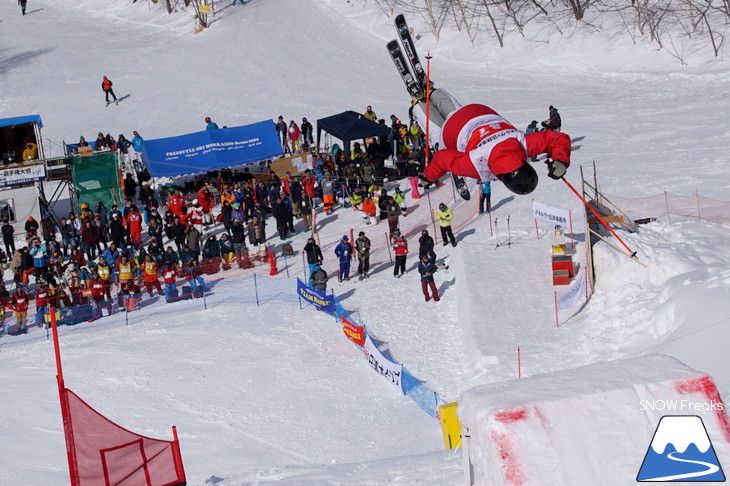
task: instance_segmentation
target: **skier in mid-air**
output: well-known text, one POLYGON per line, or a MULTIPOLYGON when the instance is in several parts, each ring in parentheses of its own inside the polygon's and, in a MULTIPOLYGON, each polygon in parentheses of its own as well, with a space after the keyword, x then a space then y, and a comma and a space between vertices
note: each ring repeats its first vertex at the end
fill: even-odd
POLYGON ((112 81, 105 75, 102 82, 102 89, 105 94, 107 106, 111 103, 109 96, 111 95, 113 99, 112 101, 117 104, 119 103, 114 92, 112 87, 113 85, 112 81))
MULTIPOLYGON (((557 180, 564 176, 570 163, 571 145, 570 137, 566 134, 547 130, 527 134, 516 128, 488 106, 477 104, 462 106, 446 90, 436 89, 431 92, 429 121, 430 137, 436 139, 441 136, 443 149, 435 152, 430 163, 424 171, 424 176, 431 181, 437 181, 447 172, 484 181, 500 180, 512 192, 522 195, 529 194, 538 186, 538 175, 527 160, 545 152, 551 160, 548 164, 548 176, 557 180)), ((425 123, 426 114, 422 108, 423 103, 419 101, 414 108, 414 115, 425 123)))
POLYGON ((529 194, 537 187, 538 175, 528 161, 540 154, 547 152, 548 176, 557 180, 564 176, 570 163, 571 141, 569 136, 550 130, 527 134, 517 129, 495 111, 487 106, 479 104, 462 105, 444 89, 434 89, 418 57, 410 31, 402 14, 395 17, 395 24, 399 39, 390 41, 386 47, 413 100, 412 113, 422 127, 426 127, 427 118, 424 110, 427 92, 429 95, 428 137, 432 140, 441 140, 442 150, 437 151, 423 173, 424 178, 436 182, 447 172, 451 172, 461 197, 468 200, 469 193, 463 180, 457 181, 462 176, 484 181, 500 180, 512 192, 522 195, 529 194))

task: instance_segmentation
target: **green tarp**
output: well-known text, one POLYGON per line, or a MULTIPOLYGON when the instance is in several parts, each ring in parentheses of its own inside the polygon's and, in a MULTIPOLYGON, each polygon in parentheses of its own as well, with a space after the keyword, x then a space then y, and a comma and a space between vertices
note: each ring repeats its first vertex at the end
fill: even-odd
POLYGON ((92 211, 101 200, 108 209, 114 204, 122 206, 121 184, 116 151, 108 153, 96 153, 91 157, 73 157, 73 182, 77 197, 76 204, 88 203, 92 211))

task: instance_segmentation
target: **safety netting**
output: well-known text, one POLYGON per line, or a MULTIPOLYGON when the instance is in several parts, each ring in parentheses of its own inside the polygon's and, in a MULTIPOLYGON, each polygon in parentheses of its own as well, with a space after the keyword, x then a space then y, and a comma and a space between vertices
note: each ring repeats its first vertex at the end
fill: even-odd
POLYGON ((109 209, 113 204, 122 205, 121 184, 116 152, 95 153, 92 157, 73 157, 72 169, 73 173, 73 183, 77 198, 76 204, 87 203, 91 206, 95 206, 97 202, 102 201, 109 209))
POLYGON ((72 484, 80 486, 170 486, 185 485, 186 481, 178 441, 168 441, 149 438, 130 431, 118 425, 102 415, 73 392, 67 388, 63 390, 67 407, 66 419, 70 422, 71 442, 67 440, 71 465, 72 484))

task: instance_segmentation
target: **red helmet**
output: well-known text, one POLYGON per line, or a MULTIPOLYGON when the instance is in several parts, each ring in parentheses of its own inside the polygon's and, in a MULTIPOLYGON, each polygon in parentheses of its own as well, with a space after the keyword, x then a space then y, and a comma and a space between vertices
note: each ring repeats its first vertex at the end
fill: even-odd
POLYGON ((210 117, 206 117, 205 120, 205 122, 211 122, 211 118, 210 117))

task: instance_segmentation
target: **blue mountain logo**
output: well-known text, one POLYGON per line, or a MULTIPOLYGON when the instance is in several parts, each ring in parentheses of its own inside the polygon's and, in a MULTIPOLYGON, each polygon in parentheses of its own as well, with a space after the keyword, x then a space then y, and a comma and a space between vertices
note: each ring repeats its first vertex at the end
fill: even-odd
POLYGON ((726 479, 702 420, 699 416, 665 416, 660 420, 654 435, 636 479, 639 482, 670 482, 674 481, 693 482, 724 482, 726 479))

